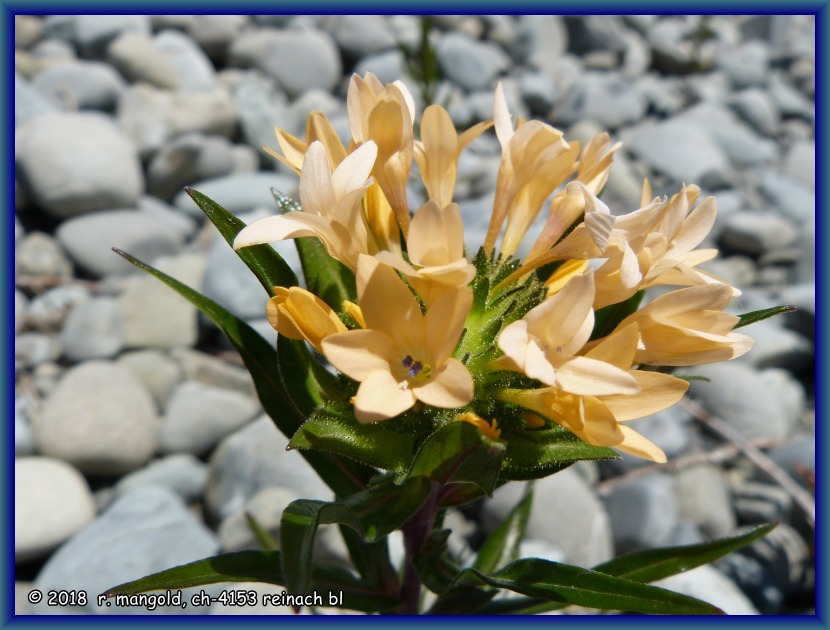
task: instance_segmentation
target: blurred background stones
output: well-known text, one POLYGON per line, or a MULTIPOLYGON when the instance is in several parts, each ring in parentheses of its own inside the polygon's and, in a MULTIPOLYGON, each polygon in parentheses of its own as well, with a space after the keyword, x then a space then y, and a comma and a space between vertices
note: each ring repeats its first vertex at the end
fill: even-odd
MULTIPOLYGON (((731 363, 693 368, 692 398, 755 444, 809 493, 815 484, 815 24, 813 16, 553 16, 19 15, 15 17, 15 552, 18 588, 87 589, 90 593, 184 561, 255 545, 242 516, 249 510, 274 534, 282 507, 297 497, 327 499, 331 494, 262 414, 249 376, 220 334, 184 300, 110 251, 120 247, 209 295, 255 326, 272 344, 275 336, 264 318, 265 294, 183 190, 192 185, 247 221, 275 212, 272 189, 296 196, 297 177, 261 149, 276 146, 274 126, 301 136, 310 109, 324 111, 342 138, 348 139, 345 94, 351 72, 373 71, 383 81, 404 80, 422 112, 425 105, 418 81, 407 73, 408 56, 419 47, 423 18, 439 69, 434 94, 460 128, 492 116, 492 88, 500 80, 514 116, 540 118, 583 142, 602 129, 623 142, 603 198, 617 214, 637 209, 644 176, 661 196, 693 181, 718 199, 719 217, 709 241, 722 251, 707 267, 744 290, 731 308, 736 314, 789 302, 800 310, 747 329, 758 340, 754 351, 731 363)), ((769 537, 716 563, 665 583, 744 615, 813 612, 813 529, 798 501, 681 405, 637 422, 637 429, 666 449, 671 463, 661 468, 627 456, 613 462, 583 463, 537 483, 525 552, 589 566, 628 551, 710 540, 771 519, 783 523, 769 537)), ((464 213, 467 245, 476 248, 486 231, 500 151, 492 131, 478 139, 461 157, 456 197, 464 213)), ((493 500, 454 512, 453 548, 469 554, 523 496, 522 484, 501 487, 493 500)), ((345 552, 335 529, 328 528, 317 552, 335 560, 345 552)), ((297 268, 291 242, 277 248, 297 268)), ((414 206, 424 197, 416 180, 409 195, 414 206)), ((16 612, 47 613, 22 601, 16 612)), ((100 614, 90 606, 63 612, 100 614)))

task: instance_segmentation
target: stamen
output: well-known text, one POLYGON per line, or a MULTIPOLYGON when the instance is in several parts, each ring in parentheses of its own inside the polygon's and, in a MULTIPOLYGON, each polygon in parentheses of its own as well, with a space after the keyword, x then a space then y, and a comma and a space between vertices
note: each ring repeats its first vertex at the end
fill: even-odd
POLYGON ((420 361, 415 361, 411 366, 408 372, 409 377, 414 377, 422 370, 423 366, 420 361))
POLYGON ((407 355, 401 362, 403 366, 409 368, 413 363, 413 359, 411 355, 407 355))

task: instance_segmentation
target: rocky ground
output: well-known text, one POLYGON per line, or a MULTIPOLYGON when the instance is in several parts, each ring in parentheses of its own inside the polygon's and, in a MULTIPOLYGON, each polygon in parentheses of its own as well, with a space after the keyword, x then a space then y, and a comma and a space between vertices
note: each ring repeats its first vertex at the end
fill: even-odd
MULTIPOLYGON (((84 590, 92 597, 113 585, 181 563, 255 544, 242 515, 247 509, 266 527, 277 528, 281 508, 296 497, 328 498, 328 492, 262 413, 248 377, 219 333, 173 292, 110 252, 113 245, 148 261, 220 302, 272 339, 260 287, 181 189, 191 184, 246 220, 274 212, 271 187, 294 195, 297 179, 260 149, 275 145, 274 125, 299 134, 310 109, 323 110, 343 136, 348 133, 344 97, 350 73, 372 71, 385 82, 403 78, 418 95, 400 47, 415 49, 420 39, 421 18, 409 16, 15 16, 15 139, 15 557, 19 613, 148 613, 143 608, 49 607, 25 601, 31 588, 84 590)), ((658 193, 674 193, 685 180, 718 198, 719 218, 710 240, 723 252, 709 268, 744 289, 735 313, 791 302, 799 311, 749 328, 758 345, 742 359, 693 370, 712 381, 693 383, 692 399, 762 450, 765 468, 784 472, 810 494, 815 472, 814 412, 815 259, 814 22, 811 16, 590 16, 438 16, 429 30, 442 77, 436 94, 460 127, 491 117, 493 84, 502 81, 514 114, 548 120, 572 139, 585 139, 602 128, 624 142, 604 198, 617 213, 636 209, 644 175, 658 193)), ((599 465, 583 463, 537 483, 525 552, 589 567, 625 551, 708 540, 758 522, 782 521, 773 534, 743 552, 671 580, 668 585, 742 614, 812 613, 813 607, 813 528, 794 494, 682 404, 639 422, 638 428, 668 453, 670 465, 656 468, 629 458, 599 465)), ((458 192, 470 248, 481 242, 492 202, 499 152, 494 135, 479 138, 460 160, 458 192)), ((490 502, 451 515, 456 551, 467 554, 519 498, 523 486, 510 483, 490 502)), ((266 611, 213 605, 185 613, 235 614, 266 611)), ((320 554, 338 555, 343 546, 332 529, 321 542, 320 554)), ((291 242, 278 248, 295 264, 291 242)))

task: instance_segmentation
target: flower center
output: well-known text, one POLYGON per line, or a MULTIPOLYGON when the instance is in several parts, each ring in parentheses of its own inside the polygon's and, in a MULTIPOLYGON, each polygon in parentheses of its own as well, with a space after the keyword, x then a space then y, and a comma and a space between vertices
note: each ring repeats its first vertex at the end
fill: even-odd
POLYGON ((431 367, 428 365, 424 365, 424 363, 408 354, 401 362, 401 364, 406 370, 407 377, 411 379, 417 378, 426 380, 430 378, 431 372, 431 367))
POLYGON ((543 352, 550 361, 551 358, 549 353, 553 351, 557 354, 561 354, 563 351, 563 347, 561 346, 552 347, 550 344, 546 343, 534 335, 530 334, 529 337, 543 352))

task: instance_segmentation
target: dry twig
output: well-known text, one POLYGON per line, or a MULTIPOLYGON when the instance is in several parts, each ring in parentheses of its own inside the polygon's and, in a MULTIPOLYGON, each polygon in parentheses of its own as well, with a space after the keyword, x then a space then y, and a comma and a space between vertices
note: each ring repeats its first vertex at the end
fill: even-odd
POLYGON ((710 413, 693 401, 684 398, 681 404, 698 420, 742 452, 764 473, 773 480, 787 492, 804 512, 811 527, 815 528, 815 498, 803 488, 784 470, 764 453, 754 444, 735 429, 719 418, 710 413))
MULTIPOLYGON (((632 480, 658 472, 672 472, 703 464, 716 464, 725 462, 735 458, 743 452, 736 444, 728 444, 708 452, 691 454, 674 459, 662 464, 652 464, 642 466, 615 477, 599 482, 596 486, 597 493, 607 494, 617 487, 632 480)), ((766 438, 749 442, 757 449, 769 448, 783 444, 786 440, 766 438)))

